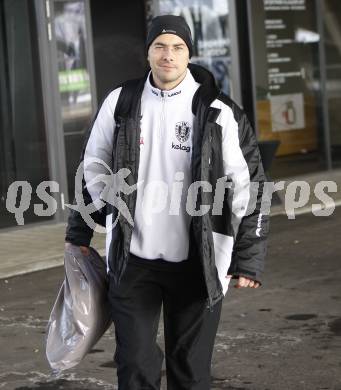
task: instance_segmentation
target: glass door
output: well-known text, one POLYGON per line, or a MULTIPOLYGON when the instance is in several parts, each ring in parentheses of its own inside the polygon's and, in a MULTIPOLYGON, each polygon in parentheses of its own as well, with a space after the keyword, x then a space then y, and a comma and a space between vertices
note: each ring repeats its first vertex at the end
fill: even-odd
POLYGON ((90 124, 96 103, 95 92, 91 26, 89 14, 89 2, 85 0, 55 0, 51 3, 52 34, 55 46, 58 95, 57 106, 61 121, 65 153, 67 183, 68 188, 67 194, 70 203, 74 197, 74 178, 79 162, 85 134, 90 124))
POLYGON ((153 3, 153 16, 165 14, 169 14, 180 15, 184 17, 191 30, 193 39, 193 56, 190 62, 204 66, 212 72, 220 89, 227 94, 231 94, 231 76, 232 72, 231 65, 231 42, 230 31, 229 4, 229 0, 155 0, 153 3))
POLYGON ((322 97, 320 85, 319 45, 320 36, 318 32, 317 13, 314 1, 304 0, 295 2, 288 0, 277 2, 269 0, 248 0, 248 5, 250 44, 252 56, 252 71, 255 114, 256 118, 255 122, 260 140, 266 142, 279 141, 278 152, 271 169, 272 178, 294 176, 325 169, 324 141, 323 132, 322 97))

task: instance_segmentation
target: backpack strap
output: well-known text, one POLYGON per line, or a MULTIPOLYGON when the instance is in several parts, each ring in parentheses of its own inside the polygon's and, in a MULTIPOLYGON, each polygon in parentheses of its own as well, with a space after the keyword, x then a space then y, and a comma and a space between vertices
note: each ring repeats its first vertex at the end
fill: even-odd
POLYGON ((138 88, 141 83, 141 79, 132 79, 134 80, 129 80, 121 84, 122 89, 119 96, 115 109, 114 116, 116 123, 120 123, 120 118, 127 116, 136 102, 135 101, 138 96, 138 88))

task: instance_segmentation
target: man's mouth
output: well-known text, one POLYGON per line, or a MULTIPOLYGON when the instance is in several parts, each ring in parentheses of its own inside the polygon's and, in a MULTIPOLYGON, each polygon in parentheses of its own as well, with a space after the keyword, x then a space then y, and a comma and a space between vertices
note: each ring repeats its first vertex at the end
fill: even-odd
POLYGON ((174 66, 164 65, 160 65, 161 68, 168 69, 175 69, 175 67, 174 66))

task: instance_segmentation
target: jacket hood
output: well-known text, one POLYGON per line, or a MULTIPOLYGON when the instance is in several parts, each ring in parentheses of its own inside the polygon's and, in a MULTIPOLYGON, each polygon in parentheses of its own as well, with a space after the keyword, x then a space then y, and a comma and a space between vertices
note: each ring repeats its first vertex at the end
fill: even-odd
POLYGON ((190 63, 188 66, 195 80, 196 81, 201 84, 201 85, 196 92, 193 98, 192 107, 193 114, 196 115, 198 107, 203 104, 205 107, 209 107, 212 102, 218 97, 220 91, 215 81, 213 74, 205 68, 199 65, 190 63))

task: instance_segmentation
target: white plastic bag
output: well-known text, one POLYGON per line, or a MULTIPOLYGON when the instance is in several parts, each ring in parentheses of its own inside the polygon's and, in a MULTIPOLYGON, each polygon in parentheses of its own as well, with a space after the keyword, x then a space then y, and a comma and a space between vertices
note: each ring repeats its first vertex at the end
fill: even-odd
POLYGON ((105 263, 96 250, 90 247, 90 256, 84 256, 78 246, 70 244, 66 250, 64 256, 65 278, 51 312, 46 333, 46 356, 51 367, 58 371, 69 369, 77 365, 98 341, 111 324, 110 307, 107 299, 108 281, 105 263))

